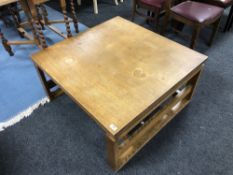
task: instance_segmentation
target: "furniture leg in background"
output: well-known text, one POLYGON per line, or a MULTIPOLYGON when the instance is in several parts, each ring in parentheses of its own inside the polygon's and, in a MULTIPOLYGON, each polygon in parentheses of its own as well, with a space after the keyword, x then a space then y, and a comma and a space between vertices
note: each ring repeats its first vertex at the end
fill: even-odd
MULTIPOLYGON (((202 28, 212 25, 214 26, 212 34, 208 44, 210 46, 212 43, 215 35, 216 35, 220 21, 221 17, 223 13, 223 8, 204 3, 197 2, 193 1, 186 1, 175 6, 171 7, 171 1, 167 1, 167 8, 165 16, 165 20, 162 33, 164 34, 168 25, 169 17, 174 20, 182 23, 188 25, 192 26, 193 30, 193 34, 192 35, 190 44, 190 48, 194 49, 196 45, 199 34, 202 28), (208 13, 210 14, 206 15, 206 9, 211 9, 208 13), (197 11, 200 13, 195 13, 197 11), (188 11, 186 10, 189 9, 188 11)), ((180 31, 175 29, 176 33, 180 31)))
POLYGON ((19 9, 17 9, 17 5, 15 5, 9 4, 8 9, 9 12, 12 16, 18 32, 19 32, 20 36, 24 38, 26 38, 29 40, 24 40, 8 41, 4 36, 2 32, 1 31, 2 35, 1 36, 3 45, 6 50, 9 54, 11 56, 15 55, 14 54, 11 48, 11 45, 15 45, 28 44, 38 45, 40 44, 38 40, 37 34, 34 27, 33 23, 31 19, 31 15, 28 13, 29 11, 27 4, 24 0, 23 0, 21 1, 20 2, 21 8, 22 8, 26 15, 26 21, 22 22, 19 15, 19 9), (30 35, 24 28, 25 24, 26 25, 29 24, 33 34, 33 36, 30 35))
POLYGON ((231 29, 233 21, 233 5, 232 5, 228 16, 226 24, 224 30, 224 32, 229 31, 231 29))
POLYGON ((199 0, 200 2, 204 2, 210 4, 221 7, 225 9, 229 8, 229 7, 231 8, 229 13, 228 14, 226 22, 224 25, 223 32, 225 32, 229 31, 230 23, 231 19, 233 15, 233 0, 201 0, 203 1, 199 0))
MULTIPOLYGON (((94 14, 98 14, 98 4, 97 0, 93 0, 93 2, 94 14)), ((77 0, 77 3, 80 7, 81 3, 81 0, 77 0)), ((118 5, 118 0, 114 0, 115 5, 118 5)), ((120 0, 121 3, 123 3, 123 0, 120 0)))
POLYGON ((162 14, 162 10, 163 12, 165 8, 164 2, 160 0, 148 1, 146 4, 144 1, 140 0, 133 0, 132 20, 133 22, 136 14, 142 17, 146 18, 147 23, 149 23, 151 20, 155 26, 155 28, 153 28, 158 30, 159 23, 159 19, 162 14), (142 10, 147 11, 147 14, 144 14, 142 11, 142 10))
POLYGON ((79 32, 78 23, 78 19, 76 15, 75 7, 74 0, 70 0, 70 4, 71 12, 72 17, 75 30, 76 34, 77 33, 79 32))
POLYGON ((11 56, 15 55, 14 54, 9 44, 8 45, 8 40, 5 38, 3 33, 2 32, 1 27, 0 30, 0 37, 2 44, 5 49, 9 54, 11 56))
POLYGON ((43 49, 47 47, 46 40, 44 35, 43 30, 46 27, 60 36, 65 39, 69 37, 72 37, 70 25, 71 21, 74 25, 75 31, 77 34, 79 31, 78 24, 78 20, 76 14, 74 3, 74 0, 70 0, 72 19, 68 19, 67 12, 66 8, 67 8, 65 0, 60 0, 60 4, 61 8, 64 18, 63 20, 49 20, 48 17, 48 13, 45 6, 43 4, 49 0, 19 0, 21 7, 25 14, 27 18, 27 21, 21 22, 18 11, 14 6, 10 6, 8 9, 11 14, 13 18, 18 31, 21 37, 26 38, 29 40, 15 41, 8 41, 4 36, 2 31, 1 34, 2 43, 4 43, 4 48, 7 50, 12 57, 13 53, 11 47, 10 49, 11 45, 31 44, 36 45, 40 48, 43 49), (53 25, 51 24, 58 24, 56 23, 61 23, 65 24, 67 35, 64 35, 62 31, 61 31, 53 25), (31 35, 24 29, 26 25, 29 25, 31 30, 32 30, 32 35, 31 35))

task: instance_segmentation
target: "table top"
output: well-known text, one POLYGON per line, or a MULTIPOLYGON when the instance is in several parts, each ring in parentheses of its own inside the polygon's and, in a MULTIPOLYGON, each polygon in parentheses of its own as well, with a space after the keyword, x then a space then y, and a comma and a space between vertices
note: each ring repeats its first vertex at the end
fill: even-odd
POLYGON ((17 0, 0 0, 0 7, 6 5, 19 1, 17 0))
POLYGON ((114 136, 123 129, 151 105, 158 100, 170 89, 196 68, 200 66, 208 57, 165 38, 120 17, 116 17, 112 19, 94 27, 85 32, 81 33, 76 37, 67 39, 48 48, 32 55, 33 61, 43 70, 77 103, 92 117, 103 127, 103 129, 114 136))

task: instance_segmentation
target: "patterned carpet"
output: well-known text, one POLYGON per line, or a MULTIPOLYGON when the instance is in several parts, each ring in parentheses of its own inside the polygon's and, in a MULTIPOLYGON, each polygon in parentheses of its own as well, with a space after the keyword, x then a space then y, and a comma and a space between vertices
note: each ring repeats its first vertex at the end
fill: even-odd
MULTIPOLYGON (((12 48, 15 53, 15 55, 11 58, 0 44, 0 90, 0 131, 5 127, 13 124, 21 119, 30 115, 32 111, 40 105, 46 103, 48 99, 45 95, 36 71, 32 62, 29 55, 39 50, 36 46, 31 45, 27 45, 13 46, 12 48)), ((0 25, 5 36, 9 40, 22 40, 18 34, 13 24, 12 23, 10 27, 6 27, 0 20, 0 25)), ((47 29, 44 31, 48 44, 51 45, 63 39, 61 37, 53 33, 47 29)), ((49 15, 50 19, 61 19, 62 15, 56 11, 48 7, 49 11, 49 15)), ((65 28, 63 24, 55 25, 60 29, 65 32, 65 28)), ((88 28, 80 23, 80 31, 84 31, 88 28)))
MULTIPOLYGON (((116 174, 129 175, 233 175, 233 107, 233 73, 232 69, 233 65, 233 52, 232 48, 233 38, 232 32, 225 33, 219 32, 213 45, 210 49, 205 43, 210 31, 208 28, 202 31, 197 47, 197 50, 209 56, 202 74, 201 79, 192 103, 173 120, 153 139, 120 171, 116 174)), ((38 109, 28 118, 7 129, 0 133, 0 175, 43 175, 106 175, 115 174, 107 165, 105 159, 105 136, 101 129, 70 98, 64 95, 58 98, 54 101, 38 109)), ((93 26, 114 16, 119 15, 129 20, 131 13, 131 5, 132 1, 126 1, 122 4, 116 7, 113 2, 108 0, 103 0, 99 1, 99 15, 94 15, 91 0, 87 1, 83 1, 83 6, 80 7, 78 15, 81 22, 89 26, 93 26)), ((174 40, 183 44, 188 45, 188 41, 170 32, 165 35, 174 40)), ((151 29, 141 18, 137 18, 137 23, 151 29)), ((51 4, 54 8, 58 8, 56 2, 52 0, 51 4)), ((190 31, 187 27, 185 32, 190 33, 190 31)), ((225 14, 222 23, 227 18, 225 14)))

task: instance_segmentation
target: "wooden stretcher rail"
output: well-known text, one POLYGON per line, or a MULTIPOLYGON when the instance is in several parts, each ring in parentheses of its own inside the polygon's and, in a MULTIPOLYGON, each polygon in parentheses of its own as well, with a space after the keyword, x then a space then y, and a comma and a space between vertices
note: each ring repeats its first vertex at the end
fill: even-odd
POLYGON ((164 103, 160 106, 154 111, 150 114, 134 128, 133 129, 133 130, 128 133, 128 137, 123 140, 121 140, 117 143, 119 144, 116 151, 117 161, 117 167, 119 168, 129 161, 129 159, 133 157, 146 143, 152 139, 154 135, 158 133, 172 118, 187 105, 189 101, 187 97, 189 96, 192 91, 192 86, 188 85, 170 99, 164 103))

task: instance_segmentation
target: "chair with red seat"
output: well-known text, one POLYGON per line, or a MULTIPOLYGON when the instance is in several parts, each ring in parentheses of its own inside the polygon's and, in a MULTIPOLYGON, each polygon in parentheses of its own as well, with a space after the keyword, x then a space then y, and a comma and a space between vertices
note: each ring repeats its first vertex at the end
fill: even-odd
POLYGON ((167 0, 133 0, 133 8, 132 17, 132 21, 134 21, 135 15, 136 14, 140 16, 145 17, 148 21, 152 21, 155 22, 157 28, 158 26, 159 20, 159 16, 161 12, 165 7, 165 1, 167 0), (139 11, 139 9, 142 9, 147 11, 148 12, 147 15, 146 15, 139 11))
POLYGON ((228 15, 226 23, 224 27, 224 30, 223 31, 225 32, 230 29, 230 22, 232 17, 233 19, 233 0, 204 0, 204 2, 215 5, 221 7, 225 9, 229 7, 231 7, 231 8, 228 15))
POLYGON ((164 33, 167 27, 168 23, 170 17, 175 20, 185 24, 190 25, 194 28, 190 45, 190 48, 194 48, 201 29, 204 27, 208 26, 213 24, 213 30, 208 44, 210 47, 217 32, 217 30, 219 25, 220 19, 223 13, 223 8, 208 4, 198 2, 190 1, 186 1, 179 4, 171 8, 171 0, 168 0, 167 3, 168 8, 165 17, 165 22, 163 28, 163 33, 164 33))

